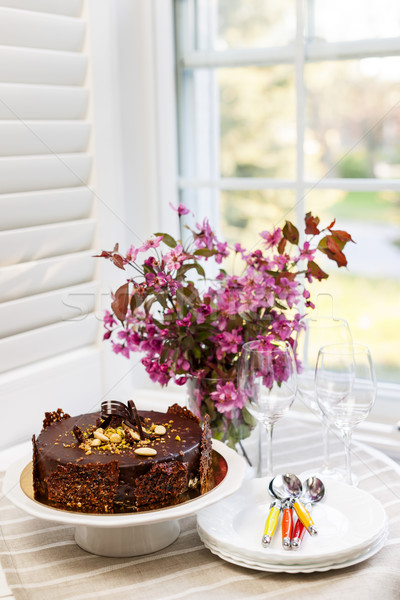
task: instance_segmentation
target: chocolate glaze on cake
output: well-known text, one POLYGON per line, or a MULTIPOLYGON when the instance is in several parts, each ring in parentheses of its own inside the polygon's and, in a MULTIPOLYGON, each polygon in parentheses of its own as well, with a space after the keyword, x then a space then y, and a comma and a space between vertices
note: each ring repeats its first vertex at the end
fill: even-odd
POLYGON ((175 504, 190 487, 203 488, 211 466, 211 433, 206 419, 203 429, 197 418, 188 410, 175 404, 165 413, 150 411, 139 411, 143 424, 163 425, 166 432, 162 435, 152 435, 148 441, 134 441, 128 436, 129 444, 114 445, 110 449, 90 448, 82 442, 82 435, 93 439, 93 433, 101 423, 100 412, 70 417, 60 410, 46 415, 43 429, 37 439, 33 438, 33 471, 35 499, 55 507, 68 510, 99 513, 128 512, 175 504), (151 448, 157 452, 152 456, 140 456, 134 451, 139 448, 151 448))

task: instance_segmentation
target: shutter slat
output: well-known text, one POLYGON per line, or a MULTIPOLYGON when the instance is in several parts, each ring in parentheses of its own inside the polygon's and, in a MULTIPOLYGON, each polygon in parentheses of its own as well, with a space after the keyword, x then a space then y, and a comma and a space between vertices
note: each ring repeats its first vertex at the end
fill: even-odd
POLYGON ((25 84, 0 83, 0 120, 11 119, 62 120, 83 119, 86 113, 88 101, 88 90, 83 88, 71 86, 40 86, 25 84))
POLYGON ((14 301, 0 303, 0 338, 4 338, 61 321, 80 321, 95 310, 95 302, 98 290, 98 285, 95 281, 84 284, 50 292, 22 298, 14 301))
POLYGON ((89 123, 81 121, 52 122, 24 121, 0 121, 0 156, 17 156, 35 154, 46 154, 50 152, 59 153, 73 153, 85 151, 88 142, 90 131, 90 127, 89 123))
POLYGON ((22 10, 0 6, 0 38, 2 45, 58 50, 76 52, 81 50, 85 33, 85 22, 76 18, 22 10))
POLYGON ((81 186, 88 181, 91 164, 91 157, 87 154, 62 154, 62 155, 7 157, 0 158, 0 193, 25 192, 36 190, 81 186))
POLYGON ((75 17, 81 16, 83 0, 0 0, 0 6, 32 11, 42 12, 52 14, 58 14, 75 17))
POLYGON ((94 315, 88 315, 86 319, 79 322, 62 322, 26 332, 0 340, 0 369, 1 373, 51 357, 84 346, 95 344, 98 327, 98 322, 94 315))
POLYGON ((93 252, 83 252, 70 255, 46 259, 0 268, 0 277, 1 301, 5 302, 32 295, 83 283, 93 279, 97 262, 93 257, 93 252))
POLYGON ((87 59, 83 54, 45 50, 29 49, 5 46, 0 46, 0 81, 4 82, 13 83, 48 84, 53 85, 83 85, 86 72, 87 59))
POLYGON ((93 199, 91 190, 87 188, 77 187, 75 188, 10 194, 0 195, 0 231, 4 230, 21 228, 86 218, 90 216, 91 208, 93 199))
POLYGON ((0 267, 57 256, 88 250, 91 246, 95 229, 95 219, 69 222, 0 232, 0 267))
POLYGON ((75 384, 75 373, 67 373, 72 382, 66 382, 57 366, 57 358, 64 366, 74 362, 73 369, 79 372, 75 359, 67 359, 75 353, 91 354, 96 340, 100 320, 94 313, 99 284, 95 279, 97 264, 92 247, 96 224, 92 213, 93 193, 88 184, 91 173, 92 156, 89 150, 91 123, 87 118, 89 91, 85 86, 88 57, 84 50, 87 21, 83 8, 84 0, 0 0, 0 373, 0 389, 7 400, 14 395, 15 383, 20 380, 33 381, 39 372, 53 373, 55 378, 50 387, 38 379, 39 390, 33 397, 35 402, 64 381, 70 396, 75 384))

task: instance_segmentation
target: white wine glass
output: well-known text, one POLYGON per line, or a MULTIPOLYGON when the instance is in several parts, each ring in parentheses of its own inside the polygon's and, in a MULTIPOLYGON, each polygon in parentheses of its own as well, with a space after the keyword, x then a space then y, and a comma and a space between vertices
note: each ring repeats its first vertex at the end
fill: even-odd
POLYGON ((272 446, 273 430, 275 422, 288 412, 295 398, 297 376, 295 358, 291 345, 286 341, 255 340, 242 345, 238 368, 238 386, 243 396, 245 408, 258 422, 264 426, 267 432, 267 458, 265 468, 262 459, 262 453, 260 450, 257 471, 257 477, 267 476, 272 477, 273 473, 272 446))
POLYGON ((353 344, 336 344, 324 346, 319 351, 315 373, 315 384, 318 404, 329 422, 336 426, 342 435, 345 447, 346 467, 346 483, 356 486, 357 480, 352 476, 351 463, 351 439, 354 428, 368 416, 375 402, 377 385, 374 367, 369 349, 365 345, 353 344))
MULTIPOLYGON (((302 328, 297 335, 296 348, 298 375, 298 395, 303 402, 316 416, 321 422, 322 428, 323 450, 323 462, 317 473, 324 477, 331 477, 342 478, 342 474, 330 466, 329 440, 329 423, 318 405, 315 387, 315 370, 319 351, 321 347, 332 344, 352 344, 352 338, 348 322, 343 319, 325 316, 327 317, 308 318, 304 320, 302 328)), ((312 473, 315 474, 315 468, 312 473)))

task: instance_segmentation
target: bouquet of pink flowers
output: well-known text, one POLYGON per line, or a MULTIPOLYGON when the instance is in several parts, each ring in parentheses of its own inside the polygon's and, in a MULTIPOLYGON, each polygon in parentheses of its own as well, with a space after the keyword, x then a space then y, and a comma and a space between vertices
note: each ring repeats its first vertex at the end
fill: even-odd
MULTIPOLYGON (((301 242, 298 229, 288 220, 283 227, 261 232, 259 248, 248 251, 237 244, 230 248, 226 242, 218 240, 207 219, 190 229, 190 240, 185 244, 165 233, 157 233, 140 247, 132 247, 123 255, 117 244, 112 251, 103 251, 99 256, 109 259, 121 270, 131 270, 125 281, 114 294, 110 312, 106 311, 104 318, 105 332, 104 339, 111 341, 114 352, 129 358, 132 353, 143 352, 142 362, 151 380, 165 386, 171 380, 180 385, 195 382, 197 407, 201 414, 209 413, 214 436, 228 441, 232 445, 249 434, 253 421, 243 408, 243 399, 236 385, 236 370, 241 347, 244 342, 259 339, 265 344, 274 339, 288 340, 294 346, 296 333, 301 326, 304 307, 313 308, 306 285, 315 279, 320 280, 329 277, 314 260, 316 253, 321 252, 341 267, 348 263, 342 249, 352 238, 347 232, 334 229, 335 221, 322 230, 319 226, 319 219, 308 213, 305 218, 304 238, 301 242), (220 265, 215 279, 207 279, 207 261, 213 260, 219 265, 232 254, 241 260, 242 270, 241 274, 228 274, 220 265), (206 384, 211 380, 217 383, 212 389, 206 384)), ((180 204, 176 210, 180 218, 190 211, 180 204)))

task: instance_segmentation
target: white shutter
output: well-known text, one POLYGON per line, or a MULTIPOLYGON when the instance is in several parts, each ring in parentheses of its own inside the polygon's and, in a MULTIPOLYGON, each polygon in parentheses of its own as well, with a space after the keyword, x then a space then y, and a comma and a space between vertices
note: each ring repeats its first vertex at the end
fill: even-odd
MULTIPOLYGON (((0 394, 3 400, 18 398, 25 376, 26 382, 52 381, 55 387, 51 392, 46 384, 46 393, 54 395, 54 405, 48 400, 46 411, 58 408, 57 380, 64 386, 60 397, 67 397, 76 390, 71 370, 79 355, 80 381, 82 386, 86 355, 89 377, 99 378, 99 360, 95 360, 99 321, 95 314, 95 300, 98 287, 95 279, 96 261, 94 257, 96 223, 90 181, 93 166, 90 143, 92 125, 88 113, 89 95, 87 83, 88 57, 84 50, 87 23, 84 14, 84 0, 0 0, 0 394), (70 389, 65 388, 66 379, 59 363, 65 360, 65 369, 70 375, 70 389)), ((93 389, 99 394, 99 384, 93 379, 93 389)), ((41 393, 39 385, 35 393, 39 398, 41 393)))

